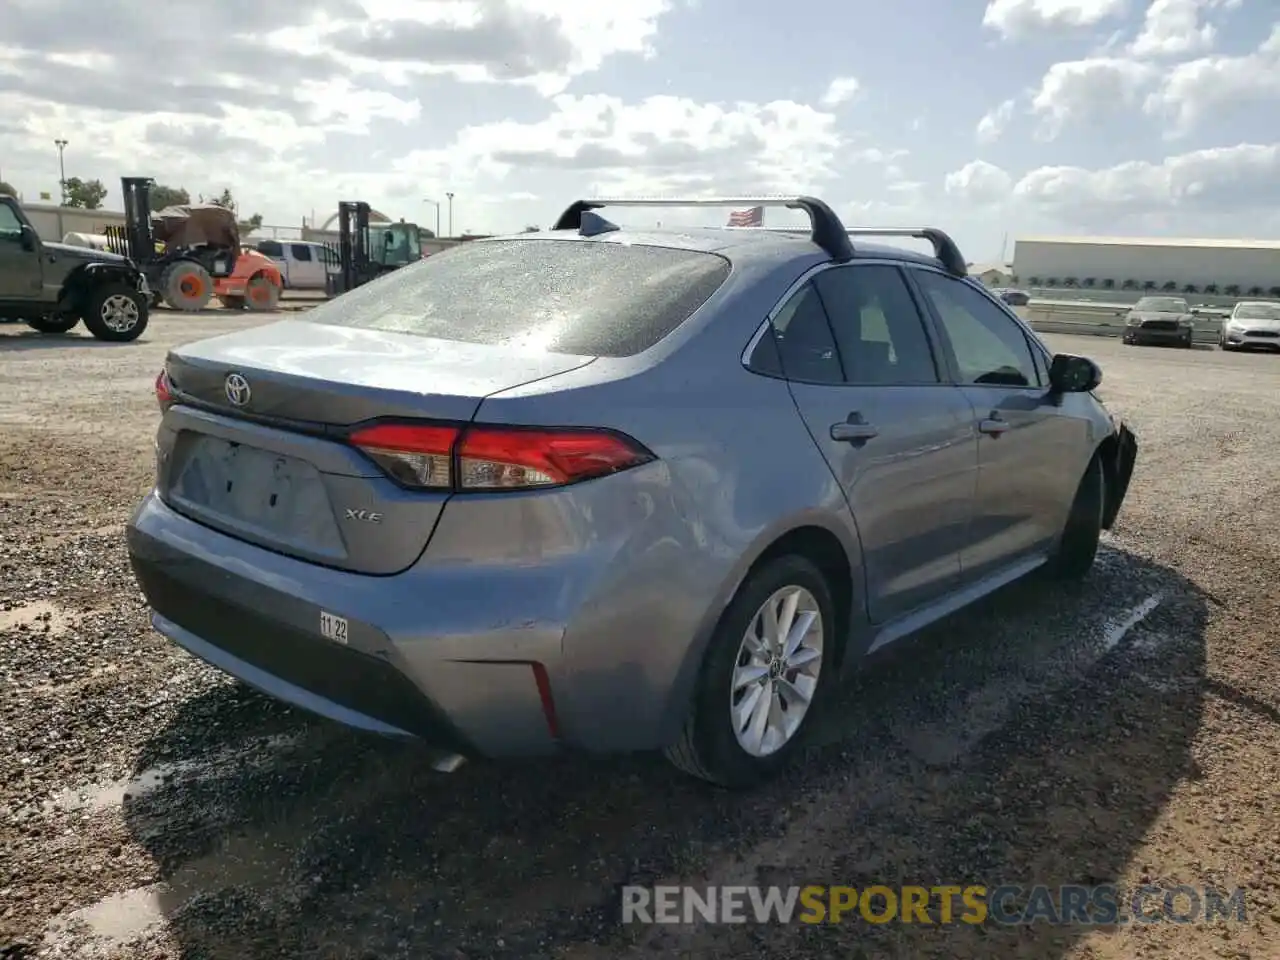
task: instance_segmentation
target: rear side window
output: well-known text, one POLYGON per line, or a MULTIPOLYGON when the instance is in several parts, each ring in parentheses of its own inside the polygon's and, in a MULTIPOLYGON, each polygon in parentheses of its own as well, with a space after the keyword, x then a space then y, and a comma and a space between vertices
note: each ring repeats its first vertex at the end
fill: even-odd
POLYGON ((290 248, 293 259, 299 262, 312 262, 312 257, 311 248, 304 244, 291 244, 290 248))
POLYGON ((603 242, 522 239, 468 242, 405 267, 305 313, 310 322, 409 334, 484 345, 511 345, 555 353, 613 357, 631 356, 652 347, 691 316, 722 284, 731 270, 727 259, 699 251, 603 242))
POLYGON ((268 257, 278 258, 283 257, 283 245, 277 241, 261 241, 257 246, 258 251, 268 257))
POLYGON ((789 298, 777 312, 749 358, 748 365, 755 372, 801 382, 821 384, 839 384, 844 382, 844 374, 834 338, 821 300, 811 282, 805 284, 789 298))

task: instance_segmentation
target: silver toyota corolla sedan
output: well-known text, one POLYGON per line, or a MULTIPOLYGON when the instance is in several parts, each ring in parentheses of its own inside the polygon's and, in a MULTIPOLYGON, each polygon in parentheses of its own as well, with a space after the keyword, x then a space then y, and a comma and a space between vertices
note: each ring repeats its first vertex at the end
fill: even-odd
POLYGON ((725 786, 744 786, 776 771, 801 745, 815 711, 868 654, 1041 567, 1068 579, 1085 576, 1126 495, 1137 441, 1094 395, 1102 374, 1087 358, 1054 354, 1007 307, 966 276, 962 253, 941 230, 849 231, 823 201, 804 197, 772 202, 809 212, 813 229, 627 230, 605 219, 599 208, 654 201, 578 201, 550 231, 468 242, 367 284, 296 318, 175 348, 155 384, 161 407, 156 484, 128 524, 128 551, 158 631, 200 658, 270 695, 360 729, 426 741, 448 770, 466 757, 662 749, 684 771, 725 786), (912 236, 933 242, 935 256, 865 242, 868 235, 912 236))

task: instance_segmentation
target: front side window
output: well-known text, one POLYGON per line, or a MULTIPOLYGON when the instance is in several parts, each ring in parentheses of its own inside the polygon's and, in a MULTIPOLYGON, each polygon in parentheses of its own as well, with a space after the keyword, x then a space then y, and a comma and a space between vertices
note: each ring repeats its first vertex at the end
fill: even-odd
POLYGON ((12 208, 7 204, 0 204, 0 235, 12 237, 20 237, 22 232, 22 223, 12 208))
POLYGON ((957 363, 961 384, 1033 387, 1040 383, 1027 339, 1019 325, 981 293, 962 281, 930 270, 916 269, 913 274, 938 316, 957 363))

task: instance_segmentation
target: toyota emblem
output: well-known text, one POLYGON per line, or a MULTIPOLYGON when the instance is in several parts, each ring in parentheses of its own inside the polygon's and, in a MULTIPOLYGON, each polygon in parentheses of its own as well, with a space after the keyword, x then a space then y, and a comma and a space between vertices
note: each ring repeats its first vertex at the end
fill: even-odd
POLYGON ((224 392, 229 402, 236 406, 242 407, 248 404, 251 397, 251 389, 247 380, 240 373, 231 373, 226 378, 224 384, 224 392))

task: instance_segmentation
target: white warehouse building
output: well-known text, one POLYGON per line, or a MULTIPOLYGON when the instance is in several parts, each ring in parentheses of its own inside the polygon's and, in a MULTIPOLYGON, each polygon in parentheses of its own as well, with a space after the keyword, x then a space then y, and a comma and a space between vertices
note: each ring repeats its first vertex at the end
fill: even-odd
POLYGON ((1047 288, 1157 289, 1202 292, 1210 285, 1224 293, 1236 287, 1239 295, 1280 296, 1280 240, 1054 237, 1015 240, 1013 269, 1018 286, 1047 288))

